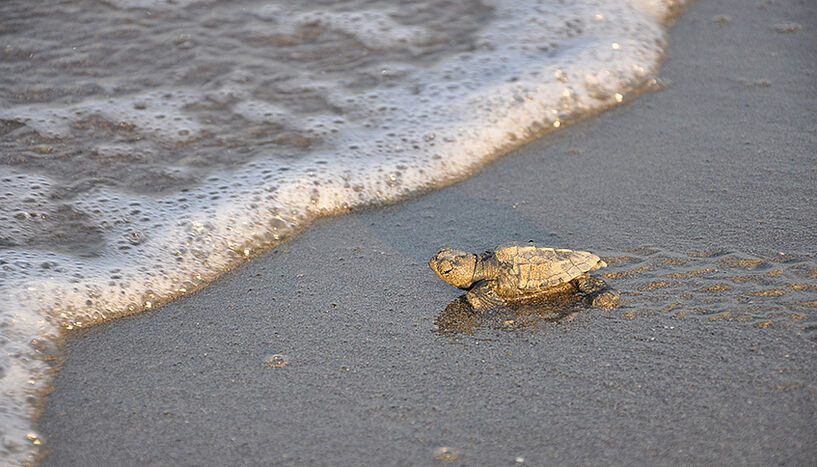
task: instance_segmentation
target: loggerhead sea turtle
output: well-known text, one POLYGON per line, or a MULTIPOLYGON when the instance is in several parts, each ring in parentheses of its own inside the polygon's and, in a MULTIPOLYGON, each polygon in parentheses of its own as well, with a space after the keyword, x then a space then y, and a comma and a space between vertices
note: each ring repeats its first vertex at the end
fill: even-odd
POLYGON ((600 279, 590 276, 589 271, 607 266, 598 256, 588 252, 540 247, 533 244, 512 244, 503 245, 480 255, 471 254, 457 249, 441 249, 429 262, 429 266, 439 278, 453 286, 468 291, 465 298, 475 310, 490 311, 503 306, 508 302, 523 301, 545 297, 555 293, 581 292, 592 305, 611 309, 618 304, 619 294, 600 279))

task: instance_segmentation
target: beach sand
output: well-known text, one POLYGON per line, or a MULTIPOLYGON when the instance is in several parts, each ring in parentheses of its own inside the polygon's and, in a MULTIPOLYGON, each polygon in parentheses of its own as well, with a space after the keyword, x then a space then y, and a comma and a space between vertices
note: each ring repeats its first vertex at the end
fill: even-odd
MULTIPOLYGON (((748 320, 730 320, 745 305, 723 305, 722 297, 742 291, 742 274, 775 276, 778 262, 754 271, 755 257, 791 257, 809 266, 817 259, 817 85, 817 12, 808 0, 760 1, 722 0, 693 3, 671 29, 671 45, 660 75, 668 87, 535 142, 503 158, 464 182, 402 203, 318 221, 303 234, 223 276, 204 289, 156 310, 70 334, 66 357, 38 423, 50 453, 42 465, 231 465, 308 464, 325 465, 434 464, 438 455, 468 465, 641 464, 811 464, 817 457, 817 341, 799 320, 814 321, 817 309, 791 318, 765 320, 753 315, 754 299, 744 299, 748 320), (467 314, 443 312, 461 293, 438 280, 425 264, 439 248, 449 246, 478 251, 509 240, 529 241, 591 251, 610 257, 634 256, 647 263, 654 254, 682 258, 652 272, 653 282, 620 265, 608 281, 623 292, 624 306, 609 312, 571 304, 567 318, 527 327, 468 322, 467 314), (696 303, 651 312, 643 307, 661 277, 694 272, 699 265, 723 269, 737 268, 723 293, 698 306, 719 308, 720 314, 696 313, 696 303), (279 369, 265 364, 272 354, 284 354, 289 364, 279 369)), ((805 271, 804 285, 817 284, 817 271, 785 269, 785 273, 805 271)))

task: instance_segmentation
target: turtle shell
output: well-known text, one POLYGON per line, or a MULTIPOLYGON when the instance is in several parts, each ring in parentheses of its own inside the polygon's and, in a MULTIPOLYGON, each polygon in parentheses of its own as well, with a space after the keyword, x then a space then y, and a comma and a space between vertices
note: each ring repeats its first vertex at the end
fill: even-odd
POLYGON ((572 280, 586 272, 607 266, 598 256, 588 252, 540 247, 528 244, 510 244, 498 247, 494 252, 502 270, 508 275, 510 279, 516 281, 518 289, 528 291, 543 290, 572 280))

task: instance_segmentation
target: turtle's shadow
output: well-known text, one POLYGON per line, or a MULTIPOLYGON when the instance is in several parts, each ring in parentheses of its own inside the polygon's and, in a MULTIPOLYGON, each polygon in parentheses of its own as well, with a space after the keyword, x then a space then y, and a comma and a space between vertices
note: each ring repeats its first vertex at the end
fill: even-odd
POLYGON ((548 323, 560 323, 572 321, 577 313, 588 308, 579 295, 566 293, 538 300, 512 304, 487 312, 475 310, 467 301, 464 294, 457 298, 446 306, 445 310, 440 313, 435 321, 436 326, 435 333, 449 337, 459 334, 474 335, 480 328, 491 328, 512 331, 536 330, 542 325, 548 323))

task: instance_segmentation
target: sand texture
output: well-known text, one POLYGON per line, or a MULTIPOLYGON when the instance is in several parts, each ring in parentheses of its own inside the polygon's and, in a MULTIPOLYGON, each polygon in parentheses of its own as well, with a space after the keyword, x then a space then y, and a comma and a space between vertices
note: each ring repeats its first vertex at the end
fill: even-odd
POLYGON ((671 44, 661 75, 668 88, 575 125, 510 154, 464 182, 402 203, 317 222, 305 233, 220 278, 205 289, 152 312, 72 333, 66 357, 38 424, 50 452, 43 465, 432 465, 441 456, 461 465, 555 465, 650 464, 809 465, 817 458, 817 330, 817 209, 817 11, 810 0, 753 1, 719 0, 694 2, 671 29, 671 44), (554 315, 527 309, 495 321, 467 314, 456 300, 461 293, 437 279, 425 263, 442 246, 478 252, 506 241, 528 241, 590 251, 605 257, 610 267, 596 273, 622 292, 623 307, 606 312, 567 298, 554 315), (267 363, 273 354, 285 354, 285 362, 267 363))

